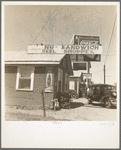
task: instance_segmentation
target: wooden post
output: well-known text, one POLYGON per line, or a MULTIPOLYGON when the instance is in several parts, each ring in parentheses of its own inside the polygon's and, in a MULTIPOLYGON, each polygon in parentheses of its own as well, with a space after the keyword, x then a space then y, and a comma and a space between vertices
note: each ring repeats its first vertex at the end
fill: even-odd
POLYGON ((104 85, 106 83, 105 80, 105 64, 104 67, 104 85))
POLYGON ((43 112, 45 118, 46 116, 45 107, 44 94, 44 90, 42 90, 42 94, 43 104, 43 112))
MULTIPOLYGON (((88 61, 88 68, 87 73, 90 73, 90 61, 88 61)), ((89 86, 89 79, 87 79, 87 89, 89 86)))
POLYGON ((55 101, 54 104, 54 111, 56 111, 55 101))

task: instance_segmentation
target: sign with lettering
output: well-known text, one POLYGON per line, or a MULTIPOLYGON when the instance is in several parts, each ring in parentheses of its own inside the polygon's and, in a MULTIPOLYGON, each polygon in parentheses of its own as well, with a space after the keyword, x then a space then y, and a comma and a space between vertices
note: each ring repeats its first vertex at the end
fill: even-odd
MULTIPOLYGON (((98 36, 86 36, 80 35, 76 34, 78 35, 74 35, 74 45, 80 45, 84 48, 87 49, 91 49, 95 50, 98 49, 96 50, 100 49, 101 46, 100 41, 100 37, 98 36)), ((99 54, 100 53, 96 54, 98 53, 95 53, 91 54, 87 54, 83 55, 84 61, 101 61, 101 53, 99 54)), ((77 57, 77 61, 80 61, 80 56, 82 57, 80 54, 75 57, 77 57)))
POLYGON ((84 73, 82 74, 83 80, 87 79, 91 79, 92 78, 92 74, 90 73, 84 73))
POLYGON ((91 47, 91 49, 94 49, 92 48, 97 49, 100 45, 101 47, 100 40, 99 36, 88 36, 78 35, 78 34, 74 36, 74 45, 82 45, 84 47, 91 47))
POLYGON ((94 41, 92 42, 86 41, 82 41, 80 45, 29 45, 28 48, 28 53, 36 53, 51 54, 60 54, 58 53, 63 54, 101 54, 102 52, 102 47, 99 45, 98 44, 95 40, 95 43, 94 41))

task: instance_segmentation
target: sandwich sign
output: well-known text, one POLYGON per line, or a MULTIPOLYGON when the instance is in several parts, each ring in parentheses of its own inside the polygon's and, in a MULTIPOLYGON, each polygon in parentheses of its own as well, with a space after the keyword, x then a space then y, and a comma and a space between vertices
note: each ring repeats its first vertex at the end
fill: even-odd
POLYGON ((82 45, 29 45, 28 48, 28 53, 36 53, 51 54, 101 54, 102 52, 102 46, 98 45, 98 44, 95 40, 95 42, 82 41, 81 44, 82 45))

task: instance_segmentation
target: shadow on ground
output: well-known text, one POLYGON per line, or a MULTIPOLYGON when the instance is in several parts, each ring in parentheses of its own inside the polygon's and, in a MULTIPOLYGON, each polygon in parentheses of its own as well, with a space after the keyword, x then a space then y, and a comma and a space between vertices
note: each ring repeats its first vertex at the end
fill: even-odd
POLYGON ((72 102, 71 105, 70 109, 71 108, 77 108, 84 105, 84 103, 80 102, 72 102))
MULTIPOLYGON (((84 107, 98 108, 105 108, 103 103, 91 103, 93 104, 89 104, 84 107)), ((116 109, 118 107, 115 106, 113 106, 109 109, 116 109)))

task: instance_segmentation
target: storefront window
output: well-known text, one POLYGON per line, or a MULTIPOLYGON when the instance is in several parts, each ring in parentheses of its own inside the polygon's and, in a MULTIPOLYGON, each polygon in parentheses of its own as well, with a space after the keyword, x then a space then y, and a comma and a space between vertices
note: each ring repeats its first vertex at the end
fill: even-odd
POLYGON ((16 85, 16 90, 27 90, 32 91, 33 89, 34 74, 34 67, 30 66, 18 66, 17 74, 16 85))

